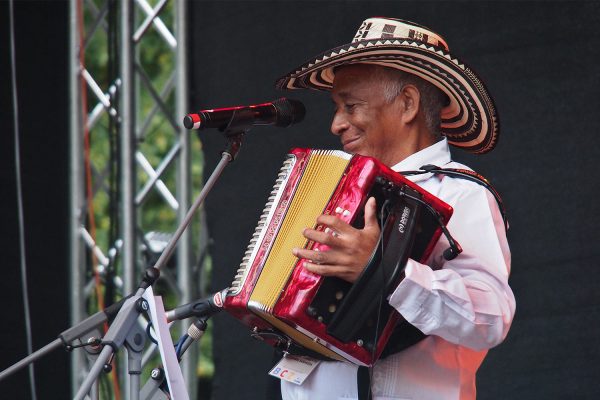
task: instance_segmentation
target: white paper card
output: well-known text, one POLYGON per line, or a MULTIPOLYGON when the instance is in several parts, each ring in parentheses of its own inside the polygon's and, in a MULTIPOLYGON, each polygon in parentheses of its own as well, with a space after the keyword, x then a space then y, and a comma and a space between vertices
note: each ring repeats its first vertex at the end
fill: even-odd
POLYGON ((177 358, 168 326, 165 312, 161 296, 154 296, 152 287, 148 287, 145 291, 143 297, 149 303, 149 310, 163 365, 170 393, 173 400, 189 400, 189 396, 177 358))
POLYGON ((272 376, 296 384, 301 385, 304 381, 320 362, 320 361, 309 357, 305 357, 289 355, 285 355, 268 374, 272 376))

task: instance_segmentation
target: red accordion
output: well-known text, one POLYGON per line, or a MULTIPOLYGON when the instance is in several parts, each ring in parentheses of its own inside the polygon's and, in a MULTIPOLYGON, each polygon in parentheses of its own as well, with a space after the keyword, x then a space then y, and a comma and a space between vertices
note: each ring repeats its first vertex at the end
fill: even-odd
POLYGON ((292 345, 329 358, 369 366, 378 359, 401 316, 384 300, 402 278, 401 272, 408 257, 421 261, 426 261, 441 233, 440 222, 446 224, 452 213, 451 207, 373 158, 337 151, 296 148, 291 150, 285 161, 233 282, 225 299, 224 309, 251 328, 253 335, 285 350, 292 345), (394 216, 381 221, 383 245, 395 251, 375 252, 373 260, 353 285, 338 278, 322 277, 303 268, 304 260, 296 258, 291 252, 294 247, 327 250, 327 246, 309 241, 301 235, 304 228, 315 227, 317 217, 322 214, 332 214, 360 229, 364 218, 363 210, 366 200, 372 196, 376 198, 380 215, 394 216))

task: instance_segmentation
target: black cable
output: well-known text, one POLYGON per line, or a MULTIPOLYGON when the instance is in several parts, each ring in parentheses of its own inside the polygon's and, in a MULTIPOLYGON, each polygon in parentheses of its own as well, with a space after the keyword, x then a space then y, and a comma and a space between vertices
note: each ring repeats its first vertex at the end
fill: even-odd
POLYGON ((181 336, 176 345, 176 349, 175 350, 178 362, 179 361, 181 361, 183 355, 183 351, 182 350, 185 343, 188 340, 189 336, 186 332, 185 334, 181 336))
MULTIPOLYGON (((109 246, 115 246, 119 237, 119 212, 118 208, 119 200, 119 153, 118 124, 117 120, 118 116, 113 116, 107 109, 108 121, 109 159, 108 163, 109 173, 108 183, 109 197, 109 246)), ((110 102, 110 109, 118 110, 119 87, 116 81, 118 78, 118 25, 118 3, 114 0, 109 0, 107 4, 108 10, 107 16, 108 24, 107 40, 108 52, 108 81, 114 85, 115 89, 113 94, 111 95, 109 90, 110 102)), ((119 257, 113 257, 106 270, 105 289, 105 304, 109 305, 113 303, 115 298, 115 290, 114 277, 116 273, 116 262, 119 257)))
MULTIPOLYGON (((438 224, 447 238, 450 244, 450 249, 444 253, 444 257, 451 259, 450 257, 446 257, 446 253, 450 252, 454 258, 462 251, 459 245, 452 237, 445 226, 442 215, 428 203, 422 199, 407 193, 401 189, 396 192, 397 195, 413 201, 424 206, 436 219, 438 224)), ((393 283, 387 277, 386 270, 380 264, 379 268, 381 269, 382 289, 379 300, 377 315, 375 326, 373 346, 371 352, 371 358, 375 359, 381 321, 382 308, 388 291, 393 283)), ((391 201, 387 198, 380 210, 381 231, 379 241, 379 246, 381 246, 381 254, 385 254, 384 231, 386 220, 392 211, 387 209, 391 201)), ((398 259, 390 276, 398 276, 399 268, 405 268, 401 263, 402 259, 398 259)), ((369 370, 369 379, 368 398, 371 399, 371 384, 373 377, 375 363, 369 370)))
MULTIPOLYGON (((387 284, 386 285, 387 280, 385 276, 385 269, 381 269, 382 285, 383 289, 380 296, 379 301, 376 322, 374 326, 375 331, 373 344, 371 352, 371 359, 375 358, 379 336, 379 329, 381 321, 381 316, 382 306, 384 301, 387 284)), ((385 219, 390 216, 388 208, 390 203, 390 199, 386 199, 383 204, 380 211, 380 217, 381 225, 379 241, 379 245, 381 248, 381 254, 383 255, 385 251, 385 246, 383 237, 384 233, 385 219), (386 211, 387 209, 387 217, 384 216, 386 211)), ((368 398, 371 399, 371 383, 373 379, 374 365, 369 368, 369 379, 368 398)))
MULTIPOLYGON (((24 212, 21 173, 21 163, 20 154, 18 100, 17 91, 16 62, 15 40, 14 19, 14 0, 9 0, 9 6, 11 65, 11 77, 12 91, 14 136, 15 168, 19 232, 20 267, 21 275, 22 294, 26 332, 27 350, 28 354, 32 354, 33 350, 32 341, 32 329, 27 280, 27 266, 26 259, 25 236, 24 212)), ((33 363, 28 366, 29 375, 31 398, 35 400, 37 399, 35 388, 35 374, 33 363)))
POLYGON ((474 171, 464 169, 448 168, 443 168, 433 165, 424 165, 417 171, 400 171, 401 174, 405 176, 411 176, 429 173, 436 175, 447 175, 451 177, 460 178, 476 183, 484 187, 492 194, 498 205, 504 224, 506 233, 508 232, 509 226, 507 214, 504 204, 499 194, 487 179, 474 171))
POLYGON ((95 346, 103 344, 101 339, 94 339, 93 341, 81 343, 82 344, 71 345, 67 345, 66 348, 67 351, 71 351, 78 348, 81 348, 89 346, 95 346))
POLYGON ((147 326, 146 327, 146 334, 151 341, 155 344, 158 345, 158 343, 157 339, 152 336, 151 331, 151 330, 153 326, 152 322, 148 322, 147 326))

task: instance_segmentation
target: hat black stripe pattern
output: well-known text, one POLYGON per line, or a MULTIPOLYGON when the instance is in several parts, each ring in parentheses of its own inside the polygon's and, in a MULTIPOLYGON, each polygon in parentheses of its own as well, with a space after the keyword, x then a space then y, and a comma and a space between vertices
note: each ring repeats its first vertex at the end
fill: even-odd
POLYGON ((445 93, 449 99, 449 105, 442 110, 441 121, 441 131, 452 145, 474 153, 486 153, 493 149, 497 142, 499 133, 499 121, 495 105, 486 88, 475 72, 450 54, 445 40, 429 29, 407 21, 385 18, 371 18, 363 22, 352 43, 340 46, 325 52, 277 80, 276 87, 280 89, 298 89, 307 88, 327 91, 331 90, 335 73, 335 68, 343 65, 359 63, 376 64, 413 74, 433 84, 445 93))

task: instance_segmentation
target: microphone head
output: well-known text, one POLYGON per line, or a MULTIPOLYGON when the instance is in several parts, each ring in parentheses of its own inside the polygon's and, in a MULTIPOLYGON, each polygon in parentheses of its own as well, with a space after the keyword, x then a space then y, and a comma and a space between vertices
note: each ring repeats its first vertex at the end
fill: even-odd
POLYGON ((281 127, 287 127, 302 121, 306 113, 306 109, 302 102, 293 99, 281 98, 272 102, 273 105, 276 111, 276 118, 275 125, 281 127))
POLYGON ((186 115, 183 120, 183 124, 186 129, 193 129, 194 127, 195 122, 197 122, 198 121, 194 121, 193 117, 190 113, 190 115, 186 115))

